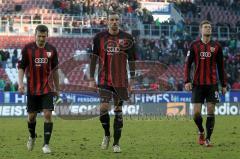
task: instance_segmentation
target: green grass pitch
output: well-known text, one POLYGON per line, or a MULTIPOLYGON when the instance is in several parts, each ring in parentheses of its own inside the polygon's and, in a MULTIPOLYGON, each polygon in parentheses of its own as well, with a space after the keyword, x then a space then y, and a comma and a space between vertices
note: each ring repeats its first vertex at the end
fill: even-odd
MULTIPOLYGON (((26 143, 28 136, 26 118, 0 118, 0 159, 236 159, 240 158, 240 118, 237 116, 216 116, 216 123, 212 139, 215 147, 207 148, 196 144, 197 138, 196 128, 192 120, 185 118, 166 118, 147 120, 141 120, 125 118, 123 131, 120 146, 121 144, 122 153, 114 154, 111 147, 107 150, 101 150, 100 145, 103 135, 103 131, 99 121, 97 118, 90 120, 64 120, 54 116, 54 129, 50 144, 53 152, 52 154, 43 154, 41 149, 43 142, 43 118, 37 118, 37 128, 38 138, 34 149, 32 152, 28 152, 26 148, 26 143)), ((113 119, 111 119, 111 129, 112 127, 113 119)))

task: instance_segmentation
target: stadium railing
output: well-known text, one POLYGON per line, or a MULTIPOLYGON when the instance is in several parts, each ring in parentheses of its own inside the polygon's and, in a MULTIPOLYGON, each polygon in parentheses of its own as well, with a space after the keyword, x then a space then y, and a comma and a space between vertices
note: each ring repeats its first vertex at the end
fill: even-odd
MULTIPOLYGON (((105 24, 106 17, 86 17, 63 15, 50 15, 41 16, 37 19, 32 15, 0 15, 0 35, 33 35, 35 28, 38 24, 44 24, 48 26, 50 31, 50 36, 74 36, 74 35, 87 37, 92 36, 106 28, 106 22, 105 24)), ((180 33, 181 34, 186 33, 193 38, 198 37, 199 33, 198 25, 187 25, 179 29, 177 25, 165 23, 161 23, 160 25, 150 24, 142 24, 137 22, 139 21, 135 18, 123 18, 121 21, 128 25, 123 27, 125 30, 137 36, 145 38, 157 39, 163 35, 171 38, 180 33)), ((237 33, 240 31, 240 27, 232 28, 231 29, 227 26, 213 26, 213 36, 220 40, 229 40, 232 35, 237 33)))

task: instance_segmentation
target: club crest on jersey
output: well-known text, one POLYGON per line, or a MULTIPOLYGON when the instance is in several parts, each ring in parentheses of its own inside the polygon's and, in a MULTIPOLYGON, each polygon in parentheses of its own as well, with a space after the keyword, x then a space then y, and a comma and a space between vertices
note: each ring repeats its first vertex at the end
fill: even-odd
POLYGON ((129 40, 127 39, 119 39, 119 44, 120 46, 127 47, 129 44, 129 40))
POLYGON ((119 44, 124 44, 124 39, 119 39, 119 44))
POLYGON ((210 51, 213 52, 215 51, 215 48, 214 47, 210 47, 210 51))
POLYGON ((119 39, 119 43, 121 50, 126 50, 132 47, 134 42, 130 39, 119 39))
POLYGON ((47 52, 47 57, 50 58, 52 54, 51 52, 47 52))

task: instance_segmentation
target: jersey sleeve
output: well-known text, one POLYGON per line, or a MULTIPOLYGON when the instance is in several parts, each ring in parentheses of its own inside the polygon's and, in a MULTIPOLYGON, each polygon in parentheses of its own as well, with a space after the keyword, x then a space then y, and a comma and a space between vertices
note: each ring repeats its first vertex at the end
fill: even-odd
POLYGON ((186 83, 191 82, 190 71, 191 73, 191 67, 194 60, 195 53, 194 52, 193 44, 191 44, 188 50, 187 55, 185 59, 184 70, 184 82, 186 83))
POLYGON ((218 72, 219 79, 222 87, 226 87, 227 84, 225 83, 227 83, 225 70, 224 69, 224 62, 222 48, 220 45, 219 48, 216 59, 218 72))
POLYGON ((136 55, 135 42, 133 38, 131 36, 130 41, 131 41, 130 44, 130 48, 128 50, 128 61, 136 61, 136 55))
POLYGON ((58 66, 58 54, 56 48, 53 48, 53 57, 51 63, 51 68, 52 70, 57 68, 58 66))
POLYGON ((20 57, 18 61, 18 69, 23 69, 24 71, 29 64, 28 58, 27 55, 27 50, 26 46, 22 49, 20 57))
POLYGON ((100 44, 98 36, 95 36, 93 40, 93 54, 99 56, 99 46, 100 44))
POLYGON ((93 78, 94 76, 97 62, 97 58, 99 55, 99 48, 100 42, 98 36, 95 36, 93 40, 93 52, 90 56, 90 77, 93 78))
POLYGON ((135 67, 136 55, 135 42, 133 38, 134 37, 130 37, 130 41, 129 46, 130 44, 128 51, 128 59, 130 74, 131 78, 134 78, 135 76, 135 67))

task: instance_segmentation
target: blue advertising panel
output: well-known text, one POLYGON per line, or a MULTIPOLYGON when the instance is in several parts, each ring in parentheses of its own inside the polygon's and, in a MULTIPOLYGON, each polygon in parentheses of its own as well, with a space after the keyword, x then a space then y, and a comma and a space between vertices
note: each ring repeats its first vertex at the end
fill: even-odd
POLYGON ((229 102, 240 102, 240 91, 231 91, 229 95, 225 95, 226 99, 224 100, 228 102, 228 98, 229 100, 229 102))
POLYGON ((4 101, 4 94, 1 90, 0 92, 0 103, 3 103, 4 101))
POLYGON ((160 2, 141 2, 141 8, 146 8, 147 10, 152 12, 152 14, 171 14, 171 5, 170 3, 160 2))
MULTIPOLYGON (((135 103, 159 103, 178 102, 184 102, 188 103, 191 102, 191 93, 187 92, 155 92, 151 93, 138 93, 132 94, 132 101, 135 103)), ((80 92, 76 93, 66 92, 68 93, 65 92, 61 93, 61 98, 62 96, 63 100, 69 101, 73 103, 94 103, 99 102, 99 98, 97 93, 89 92, 80 92)), ((8 103, 13 104, 26 103, 26 96, 18 93, 8 92, 0 92, 0 103, 8 103)), ((240 102, 240 91, 232 91, 225 94, 225 96, 221 95, 220 94, 221 102, 230 102, 234 103, 240 102)))

